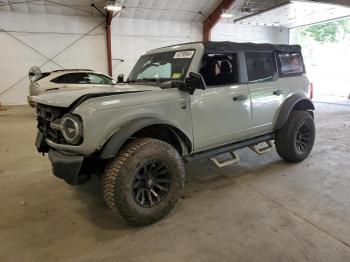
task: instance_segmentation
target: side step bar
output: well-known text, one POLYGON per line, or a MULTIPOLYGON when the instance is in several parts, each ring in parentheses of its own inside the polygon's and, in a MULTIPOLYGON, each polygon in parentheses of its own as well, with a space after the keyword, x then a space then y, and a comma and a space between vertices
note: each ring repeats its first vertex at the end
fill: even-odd
POLYGON ((233 152, 229 152, 232 158, 231 159, 220 162, 215 158, 210 158, 211 161, 219 168, 221 168, 231 165, 240 161, 240 159, 237 153, 233 152))
POLYGON ((264 142, 271 140, 274 140, 274 133, 270 133, 268 134, 267 134, 256 137, 238 142, 233 143, 219 147, 192 154, 192 155, 183 156, 183 160, 188 163, 189 162, 202 159, 213 158, 218 155, 230 152, 234 152, 236 150, 250 146, 253 146, 258 144, 264 142))
POLYGON ((257 145, 252 145, 248 147, 257 154, 260 155, 262 155, 270 151, 274 148, 274 145, 270 139, 269 141, 265 141, 266 145, 265 147, 259 148, 258 149, 257 145))

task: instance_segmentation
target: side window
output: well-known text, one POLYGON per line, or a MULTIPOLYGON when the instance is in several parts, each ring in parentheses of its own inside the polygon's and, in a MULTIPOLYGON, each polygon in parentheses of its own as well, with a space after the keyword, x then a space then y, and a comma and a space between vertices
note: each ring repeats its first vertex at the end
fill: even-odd
POLYGON ((98 74, 89 73, 88 75, 89 81, 89 83, 94 84, 99 84, 106 85, 113 84, 112 81, 112 80, 105 76, 98 74))
POLYGON ((305 72, 305 71, 301 54, 296 52, 293 52, 289 53, 280 53, 278 54, 280 69, 280 73, 283 75, 290 75, 301 74, 305 72))
POLYGON ((266 81, 271 81, 275 78, 276 74, 276 66, 273 52, 245 52, 247 68, 249 82, 266 81))
POLYGON ((227 85, 231 84, 235 84, 239 83, 239 78, 238 61, 237 54, 218 54, 208 53, 203 55, 200 71, 199 71, 202 75, 205 81, 207 86, 227 85))
POLYGON ((91 83, 89 81, 88 75, 85 73, 68 73, 51 80, 51 82, 63 84, 87 84, 91 83))

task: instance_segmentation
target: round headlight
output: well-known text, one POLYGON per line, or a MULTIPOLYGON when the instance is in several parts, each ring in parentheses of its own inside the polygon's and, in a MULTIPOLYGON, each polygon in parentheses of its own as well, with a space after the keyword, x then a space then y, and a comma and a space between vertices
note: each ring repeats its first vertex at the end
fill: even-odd
POLYGON ((66 141, 72 144, 76 144, 78 143, 80 139, 82 134, 81 125, 79 118, 73 115, 67 115, 62 118, 61 125, 61 131, 63 136, 66 141))

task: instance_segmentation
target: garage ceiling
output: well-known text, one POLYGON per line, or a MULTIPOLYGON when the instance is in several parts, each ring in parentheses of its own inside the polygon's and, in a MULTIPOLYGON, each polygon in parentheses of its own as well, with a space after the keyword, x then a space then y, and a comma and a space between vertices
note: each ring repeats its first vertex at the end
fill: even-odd
MULTIPOLYGON (((350 15, 350 9, 335 5, 311 3, 316 1, 300 1, 295 3, 284 5, 290 1, 286 0, 237 0, 232 9, 227 11, 235 16, 232 18, 221 19, 225 23, 232 23, 236 20, 246 16, 250 17, 239 22, 250 25, 258 24, 267 26, 276 25, 290 28, 302 25, 350 15), (276 6, 280 7, 258 15, 252 15, 276 6)), ((119 16, 123 18, 128 18, 171 21, 203 22, 208 15, 219 5, 222 0, 121 0, 125 8, 120 12, 119 16)), ((58 14, 78 16, 98 16, 102 15, 96 9, 91 6, 93 2, 101 11, 106 4, 106 0, 5 0, 0 0, 0 11, 6 11, 47 14, 58 14)), ((348 0, 334 0, 330 1, 318 0, 318 1, 344 4, 348 0)))
POLYGON ((94 15, 92 16, 101 15, 95 8, 91 7, 91 3, 95 3, 98 7, 99 6, 103 8, 107 0, 96 0, 94 1, 88 0, 28 0, 24 1, 22 0, 0 0, 0 11, 24 12, 29 13, 52 14, 70 15, 89 16, 94 15))
MULTIPOLYGON (((138 0, 123 0, 122 3, 125 8, 120 13, 120 17, 129 18, 159 20, 197 21, 202 22, 208 14, 218 6, 221 0, 138 0)), ((94 8, 90 6, 93 2, 100 10, 104 11, 103 7, 106 5, 106 0, 29 0, 25 1, 17 0, 0 0, 0 11, 7 11, 33 13, 50 14, 76 15, 83 16, 97 16, 102 15, 94 8)))
POLYGON ((124 3, 125 9, 122 10, 120 17, 127 18, 145 19, 158 20, 169 20, 192 21, 201 22, 220 4, 221 0, 153 0, 125 0, 124 3))
POLYGON ((280 26, 288 28, 293 28, 301 26, 330 20, 342 17, 350 16, 350 8, 336 5, 320 3, 316 3, 297 1, 293 1, 288 3, 284 4, 265 12, 258 14, 242 19, 237 19, 236 17, 232 19, 240 24, 252 25, 273 26, 280 26))

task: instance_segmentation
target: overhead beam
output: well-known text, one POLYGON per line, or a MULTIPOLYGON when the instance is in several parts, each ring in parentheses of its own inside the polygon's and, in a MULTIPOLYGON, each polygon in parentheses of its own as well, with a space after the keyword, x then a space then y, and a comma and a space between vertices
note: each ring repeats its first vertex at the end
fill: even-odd
POLYGON ((287 5, 291 4, 291 1, 288 0, 288 1, 283 2, 279 4, 263 10, 250 14, 234 20, 234 23, 236 23, 252 17, 254 17, 268 12, 284 6, 287 5))
POLYGON ((210 41, 211 37, 211 32, 214 26, 220 21, 221 15, 223 10, 230 10, 237 0, 222 0, 222 1, 216 9, 207 17, 203 23, 203 41, 210 41))
POLYGON ((308 0, 308 2, 322 3, 331 4, 339 5, 343 6, 350 7, 350 1, 348 0, 308 0))
POLYGON ((107 51, 108 69, 108 73, 112 78, 113 73, 112 62, 112 56, 111 39, 111 24, 113 17, 113 12, 111 11, 107 11, 106 22, 106 29, 107 47, 107 51))

